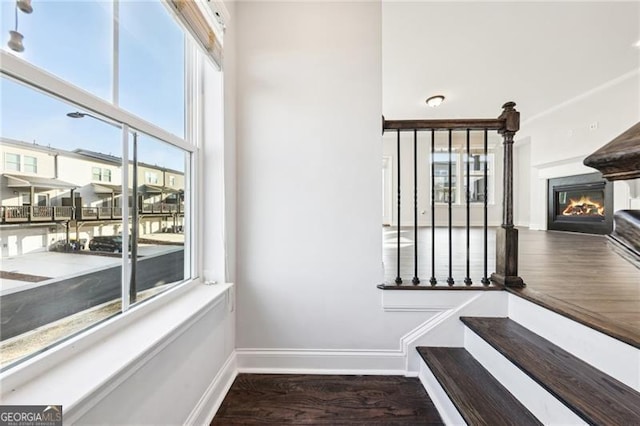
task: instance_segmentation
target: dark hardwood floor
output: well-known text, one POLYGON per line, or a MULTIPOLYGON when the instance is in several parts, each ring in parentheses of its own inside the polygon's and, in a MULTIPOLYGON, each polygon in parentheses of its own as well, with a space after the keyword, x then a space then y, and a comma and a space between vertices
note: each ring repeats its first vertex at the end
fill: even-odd
POLYGON ((210 425, 256 425, 260 424, 325 425, 443 425, 442 421, 436 409, 418 379, 398 376, 367 376, 239 374, 210 425))
MULTIPOLYGON (((613 336, 634 346, 640 347, 640 271, 609 248, 605 236, 553 231, 534 231, 520 228, 519 255, 519 274, 528 286, 522 290, 513 290, 514 293, 613 336)), ((414 271, 414 237, 412 228, 402 228, 401 233, 401 276, 405 285, 410 286, 414 271)), ((423 286, 429 286, 428 280, 431 274, 431 228, 418 228, 419 277, 423 286)), ((464 228, 453 228, 453 277, 456 281, 456 286, 462 285, 465 273, 466 247, 466 234, 464 228)), ((397 232, 395 228, 383 227, 385 282, 392 284, 397 272, 396 244, 397 232)), ((436 275, 439 287, 447 287, 446 280, 448 269, 448 237, 446 228, 436 228, 436 275)), ((471 228, 471 275, 475 287, 482 276, 482 254, 483 240, 481 228, 471 228)), ((488 245, 489 274, 495 267, 495 229, 490 229, 488 245)))

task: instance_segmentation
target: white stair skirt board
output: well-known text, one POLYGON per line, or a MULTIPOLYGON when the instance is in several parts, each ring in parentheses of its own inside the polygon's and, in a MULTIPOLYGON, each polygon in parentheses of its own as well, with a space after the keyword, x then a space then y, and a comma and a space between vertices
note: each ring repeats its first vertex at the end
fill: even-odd
POLYGON ((424 361, 421 361, 419 376, 418 376, 422 384, 438 411, 443 421, 447 425, 466 425, 466 423, 453 403, 438 381, 424 361))
POLYGON ((509 318, 513 320, 598 369, 640 392, 640 350, 634 347, 547 309, 514 295, 509 294, 509 318))
POLYGON ((209 424, 217 412, 237 376, 238 372, 236 362, 236 355, 234 351, 229 357, 207 389, 205 393, 183 424, 188 425, 204 425, 209 424))
POLYGON ((523 372, 472 331, 465 327, 465 349, 470 353, 535 416, 545 425, 556 425, 560 426, 575 425, 585 425, 585 422, 562 403, 523 372))
MULTIPOLYGON (((437 317, 433 323, 421 330, 420 334, 415 334, 412 339, 406 342, 407 360, 406 371, 411 372, 418 372, 423 362, 415 347, 419 346, 463 347, 464 343, 464 325, 459 318, 465 316, 506 317, 508 310, 508 294, 503 291, 477 291, 473 298, 437 317)), ((436 297, 439 292, 446 292, 445 290, 437 291, 420 291, 436 297)), ((404 293, 415 293, 410 290, 404 293)))

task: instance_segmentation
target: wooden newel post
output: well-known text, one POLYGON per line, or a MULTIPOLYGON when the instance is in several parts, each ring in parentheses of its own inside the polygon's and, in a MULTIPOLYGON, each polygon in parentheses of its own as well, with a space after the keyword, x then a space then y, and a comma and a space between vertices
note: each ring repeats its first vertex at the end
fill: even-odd
POLYGON ((496 272, 491 275, 491 280, 498 284, 510 287, 522 287, 526 285, 518 275, 518 232, 513 223, 513 145, 515 133, 519 130, 520 114, 515 108, 515 102, 508 102, 503 105, 503 111, 499 118, 505 125, 498 131, 503 137, 504 152, 503 165, 503 186, 504 190, 503 201, 503 222, 496 232, 496 272))

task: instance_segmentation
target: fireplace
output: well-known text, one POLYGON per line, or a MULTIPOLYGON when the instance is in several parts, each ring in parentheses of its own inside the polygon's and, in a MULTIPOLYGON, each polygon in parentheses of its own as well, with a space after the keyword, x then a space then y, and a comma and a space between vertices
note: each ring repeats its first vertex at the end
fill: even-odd
POLYGON ((604 179, 600 173, 589 174, 550 179, 548 181, 548 229, 597 234, 608 234, 613 231, 613 185, 604 179))

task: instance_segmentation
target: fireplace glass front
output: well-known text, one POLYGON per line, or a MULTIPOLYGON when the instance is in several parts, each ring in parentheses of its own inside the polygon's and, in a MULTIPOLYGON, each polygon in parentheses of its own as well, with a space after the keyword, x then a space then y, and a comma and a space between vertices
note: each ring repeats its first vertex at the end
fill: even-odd
POLYGON ((588 220, 604 220, 605 216, 605 203, 604 184, 602 189, 594 189, 590 188, 578 189, 564 189, 556 192, 556 207, 555 216, 568 216, 572 218, 576 218, 588 220))
POLYGON ((598 234, 607 234, 611 232, 613 227, 612 215, 613 211, 613 185, 602 178, 601 173, 591 173, 593 174, 579 175, 548 179, 548 229, 598 234))

